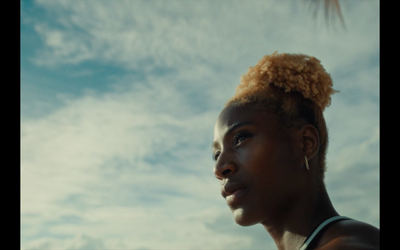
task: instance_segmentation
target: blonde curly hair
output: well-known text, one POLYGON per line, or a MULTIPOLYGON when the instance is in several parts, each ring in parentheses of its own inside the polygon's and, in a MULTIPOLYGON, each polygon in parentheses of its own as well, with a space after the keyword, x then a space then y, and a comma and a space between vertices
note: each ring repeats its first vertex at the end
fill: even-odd
POLYGON ((325 70, 318 59, 302 54, 279 54, 275 51, 273 54, 264 56, 255 66, 249 68, 248 72, 241 77, 241 82, 238 86, 235 94, 224 106, 245 106, 250 105, 260 109, 272 111, 277 117, 283 127, 288 128, 294 125, 297 120, 304 119, 309 123, 316 127, 319 133, 320 143, 319 155, 322 179, 326 170, 325 158, 328 141, 328 134, 324 117, 322 113, 331 103, 331 95, 337 91, 332 88, 332 80, 329 74, 325 70))

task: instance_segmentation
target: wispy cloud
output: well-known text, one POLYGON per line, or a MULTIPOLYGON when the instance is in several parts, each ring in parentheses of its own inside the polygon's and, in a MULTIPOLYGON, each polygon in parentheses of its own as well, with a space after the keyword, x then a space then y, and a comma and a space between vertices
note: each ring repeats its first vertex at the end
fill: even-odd
MULTIPOLYGON (((212 177, 212 164, 209 149, 212 138, 212 125, 218 113, 210 112, 189 114, 184 101, 177 99, 176 90, 166 88, 162 84, 139 90, 134 89, 124 93, 110 93, 73 100, 65 107, 43 119, 23 122, 21 129, 21 196, 22 232, 32 237, 39 233, 46 237, 84 235, 98 222, 104 227, 120 227, 119 231, 125 231, 124 235, 133 234, 131 247, 140 247, 154 237, 158 240, 152 243, 150 247, 166 247, 165 239, 156 237, 163 237, 179 224, 186 224, 184 217, 191 216, 197 210, 210 209, 207 205, 210 201, 219 202, 218 183, 212 177), (32 232, 30 225, 42 222, 32 232), (63 217, 72 220, 71 224, 59 219, 63 217), (160 234, 153 234, 156 226, 160 234), (157 225, 157 221, 162 221, 162 225, 157 225)), ((194 247, 193 240, 183 238, 166 245, 172 247, 180 245, 194 247)), ((102 234, 102 229, 94 229, 92 236, 102 234)))
POLYGON ((284 52, 307 53, 312 52, 327 65, 352 64, 360 56, 368 56, 370 51, 377 49, 378 38, 369 36, 371 30, 378 31, 378 15, 370 6, 379 7, 378 1, 368 4, 350 5, 346 17, 351 31, 336 32, 327 30, 323 27, 315 27, 312 18, 302 12, 308 13, 302 3, 291 2, 280 3, 272 1, 265 2, 255 1, 248 2, 232 1, 228 4, 223 2, 169 1, 154 1, 150 3, 145 1, 101 1, 96 4, 81 1, 72 5, 65 1, 37 1, 52 14, 53 22, 38 21, 34 27, 44 40, 46 46, 37 56, 34 62, 46 65, 76 63, 88 60, 116 63, 121 66, 132 69, 159 66, 180 67, 189 63, 197 63, 205 62, 217 65, 236 65, 245 59, 252 59, 238 66, 247 65, 262 55, 278 50, 284 52), (372 18, 359 21, 355 8, 359 11, 372 18), (341 57, 332 59, 332 51, 341 52, 341 57), (344 38, 347 42, 337 42, 344 38), (301 13, 294 11, 297 7, 301 13))

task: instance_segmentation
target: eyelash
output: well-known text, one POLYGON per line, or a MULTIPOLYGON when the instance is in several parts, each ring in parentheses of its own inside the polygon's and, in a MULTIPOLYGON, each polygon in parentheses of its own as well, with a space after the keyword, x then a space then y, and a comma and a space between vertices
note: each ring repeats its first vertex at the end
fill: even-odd
MULTIPOLYGON (((243 140, 244 140, 251 136, 252 135, 248 132, 240 132, 236 134, 233 139, 235 149, 243 140), (238 140, 242 138, 244 138, 244 139, 240 141, 238 140)), ((212 157, 214 161, 217 161, 218 157, 220 154, 220 153, 218 150, 217 152, 213 153, 212 157)))
POLYGON ((234 143, 234 147, 238 146, 243 140, 239 141, 239 139, 244 138, 244 140, 248 138, 249 136, 250 138, 250 133, 248 132, 240 132, 236 134, 233 139, 234 143))
POLYGON ((218 157, 220 153, 218 150, 217 152, 213 153, 212 158, 214 161, 217 161, 218 157))

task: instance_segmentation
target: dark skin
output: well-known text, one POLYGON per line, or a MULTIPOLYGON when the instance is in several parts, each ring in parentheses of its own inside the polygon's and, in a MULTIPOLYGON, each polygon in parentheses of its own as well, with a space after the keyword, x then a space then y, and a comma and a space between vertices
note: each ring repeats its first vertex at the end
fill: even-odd
MULTIPOLYGON (((303 120, 299 120, 292 128, 282 129, 274 114, 268 111, 262 111, 249 107, 234 108, 228 106, 221 113, 215 126, 213 148, 214 156, 216 163, 214 170, 215 175, 221 182, 221 193, 233 213, 236 223, 243 226, 248 226, 261 223, 272 237, 279 250, 288 249, 295 250, 299 249, 309 234, 321 223, 328 218, 338 215, 332 204, 324 186, 318 164, 319 137, 317 129, 303 120), (310 170, 306 169, 304 156, 307 157, 310 170)), ((379 230, 367 224, 353 220, 346 220, 337 222, 329 226, 315 241, 311 249, 379 249, 379 230)))

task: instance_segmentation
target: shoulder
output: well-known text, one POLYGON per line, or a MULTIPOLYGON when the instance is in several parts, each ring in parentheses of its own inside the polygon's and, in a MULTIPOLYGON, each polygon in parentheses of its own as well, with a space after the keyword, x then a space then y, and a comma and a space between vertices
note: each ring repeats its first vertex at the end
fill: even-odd
POLYGON ((354 220, 344 220, 334 223, 328 227, 319 240, 318 245, 316 249, 321 250, 330 250, 337 249, 344 250, 348 249, 355 250, 361 249, 366 250, 370 250, 379 249, 379 240, 380 230, 373 226, 366 223, 354 220))

